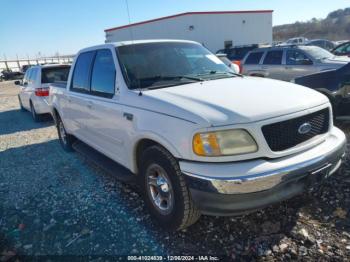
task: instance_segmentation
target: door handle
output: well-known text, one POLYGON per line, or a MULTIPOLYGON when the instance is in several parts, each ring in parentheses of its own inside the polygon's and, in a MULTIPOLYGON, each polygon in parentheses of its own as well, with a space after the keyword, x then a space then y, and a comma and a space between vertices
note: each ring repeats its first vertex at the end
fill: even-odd
POLYGON ((260 67, 264 70, 269 68, 267 66, 264 66, 260 67))
POLYGON ((127 120, 132 121, 133 119, 133 114, 127 113, 124 112, 123 114, 123 118, 124 116, 127 120))
POLYGON ((90 101, 87 103, 87 106, 90 110, 92 108, 93 104, 94 103, 90 101))

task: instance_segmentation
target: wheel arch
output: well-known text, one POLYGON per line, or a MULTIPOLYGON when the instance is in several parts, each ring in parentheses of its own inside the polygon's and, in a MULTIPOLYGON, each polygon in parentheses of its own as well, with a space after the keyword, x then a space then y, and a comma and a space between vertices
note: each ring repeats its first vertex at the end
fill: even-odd
POLYGON ((136 174, 140 173, 139 172, 139 169, 141 158, 142 153, 148 148, 156 145, 161 147, 168 151, 173 157, 177 159, 181 157, 178 151, 170 143, 163 139, 156 137, 144 136, 146 137, 138 138, 134 144, 132 152, 132 160, 133 158, 131 170, 136 174))
POLYGON ((55 108, 57 107, 52 107, 51 112, 51 114, 55 124, 57 125, 57 118, 61 116, 60 115, 57 109, 55 108))

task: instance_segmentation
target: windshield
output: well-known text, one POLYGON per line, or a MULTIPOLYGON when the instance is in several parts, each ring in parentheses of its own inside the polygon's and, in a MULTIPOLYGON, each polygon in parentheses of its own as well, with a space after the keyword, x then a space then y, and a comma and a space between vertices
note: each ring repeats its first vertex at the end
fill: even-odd
POLYGON ((334 55, 328 51, 322 48, 315 46, 300 46, 299 48, 305 51, 306 52, 315 59, 319 60, 326 59, 334 57, 334 55))
POLYGON ((228 67, 217 57, 202 46, 194 43, 172 42, 160 42, 156 43, 149 43, 129 45, 117 47, 117 51, 120 63, 129 88, 130 89, 147 88, 152 89, 184 84, 194 82, 229 77, 234 77, 233 71, 228 67))

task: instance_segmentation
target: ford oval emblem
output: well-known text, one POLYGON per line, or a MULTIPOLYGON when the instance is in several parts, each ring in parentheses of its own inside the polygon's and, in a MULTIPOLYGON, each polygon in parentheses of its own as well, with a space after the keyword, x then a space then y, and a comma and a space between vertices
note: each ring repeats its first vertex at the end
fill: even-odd
POLYGON ((305 123, 301 125, 298 129, 298 133, 301 134, 306 134, 311 131, 312 127, 310 123, 305 123))

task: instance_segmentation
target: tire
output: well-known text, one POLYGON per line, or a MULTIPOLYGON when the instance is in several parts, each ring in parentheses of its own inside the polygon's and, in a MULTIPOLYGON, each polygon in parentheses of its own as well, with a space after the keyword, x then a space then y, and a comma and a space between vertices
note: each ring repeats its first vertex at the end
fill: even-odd
POLYGON ((40 122, 41 118, 39 114, 37 114, 33 105, 31 101, 30 102, 30 106, 32 118, 33 118, 34 122, 40 122))
POLYGON ((62 121, 59 115, 57 115, 56 118, 56 126, 59 138, 60 143, 63 148, 66 152, 71 152, 73 151, 73 147, 72 146, 75 141, 75 137, 71 135, 66 133, 66 130, 62 121))
POLYGON ((176 159, 165 149, 160 146, 156 145, 148 148, 144 151, 141 157, 140 170, 141 177, 143 181, 143 190, 145 202, 148 208, 150 213, 162 227, 171 230, 181 230, 195 223, 200 218, 200 212, 194 204, 176 159), (157 196, 158 196, 163 200, 157 201, 157 196))
POLYGON ((21 112, 22 111, 25 111, 25 107, 24 109, 20 96, 18 94, 18 98, 21 112))

